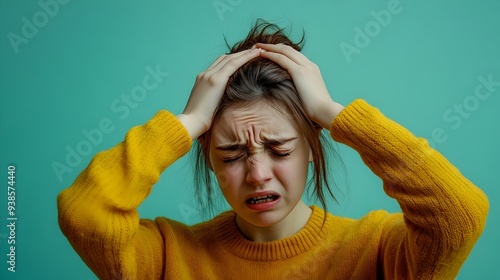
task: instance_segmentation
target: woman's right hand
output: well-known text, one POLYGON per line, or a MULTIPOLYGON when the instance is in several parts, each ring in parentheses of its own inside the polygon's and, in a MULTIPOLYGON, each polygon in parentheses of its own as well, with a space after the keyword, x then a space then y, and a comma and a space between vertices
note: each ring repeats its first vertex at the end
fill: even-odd
POLYGON ((251 49, 227 55, 223 55, 216 59, 208 69, 198 75, 183 113, 177 116, 179 120, 187 129, 192 139, 198 138, 211 127, 214 113, 224 92, 225 88, 230 76, 238 69, 250 60, 259 56, 262 50, 257 48, 251 49))

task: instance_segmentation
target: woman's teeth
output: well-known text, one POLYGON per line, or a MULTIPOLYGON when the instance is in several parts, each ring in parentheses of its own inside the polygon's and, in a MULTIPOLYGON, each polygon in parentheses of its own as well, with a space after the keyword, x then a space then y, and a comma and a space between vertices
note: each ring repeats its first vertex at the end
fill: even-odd
POLYGON ((269 202, 274 200, 274 195, 268 195, 264 196, 259 196, 251 198, 247 201, 251 204, 258 204, 266 202, 269 202))

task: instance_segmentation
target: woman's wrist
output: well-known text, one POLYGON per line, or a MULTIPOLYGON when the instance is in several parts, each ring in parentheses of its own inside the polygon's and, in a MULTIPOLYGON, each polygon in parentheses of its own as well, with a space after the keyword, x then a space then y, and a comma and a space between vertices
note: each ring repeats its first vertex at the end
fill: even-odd
POLYGON ((196 139, 203 134, 204 130, 204 125, 200 122, 195 120, 191 117, 188 115, 184 114, 180 114, 176 116, 179 121, 181 122, 188 132, 192 140, 196 139))
POLYGON ((326 105, 320 109, 317 113, 317 117, 315 121, 319 124, 325 129, 330 130, 330 127, 333 121, 340 113, 344 108, 344 106, 332 100, 332 102, 331 103, 326 105))

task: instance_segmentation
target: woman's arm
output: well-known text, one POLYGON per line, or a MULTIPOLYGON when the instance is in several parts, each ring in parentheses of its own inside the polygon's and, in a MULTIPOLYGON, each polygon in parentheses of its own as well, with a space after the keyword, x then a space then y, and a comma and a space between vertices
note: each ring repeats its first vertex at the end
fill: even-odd
POLYGON ((385 117, 377 110, 361 100, 357 101, 345 108, 331 99, 318 67, 302 54, 290 47, 282 44, 257 44, 256 46, 267 50, 260 55, 279 64, 290 73, 310 119, 330 130, 333 138, 356 149, 373 172, 383 180, 386 194, 398 200, 404 213, 404 221, 388 222, 380 244, 380 263, 383 275, 389 279, 433 278, 440 279, 452 279, 456 274, 483 230, 488 210, 488 202, 483 192, 476 187, 439 153, 428 146, 426 140, 417 138, 401 126, 385 117))
POLYGON ((384 276, 389 279, 454 279, 484 228, 488 209, 488 201, 484 193, 466 178, 438 152, 430 147, 425 139, 417 138, 402 126, 387 118, 378 110, 362 100, 356 100, 342 111, 334 120, 331 127, 331 134, 334 139, 350 146, 359 152, 363 160, 372 171, 383 180, 385 193, 398 201, 404 214, 404 220, 392 220, 385 225, 379 249, 380 263, 384 276))
POLYGON ((80 256, 100 279, 161 279, 165 269, 165 245, 157 224, 150 220, 140 220, 136 209, 151 191, 152 185, 156 183, 160 175, 166 168, 190 149, 191 139, 195 139, 211 127, 213 114, 229 78, 239 67, 260 54, 260 49, 253 49, 219 57, 205 72, 199 74, 183 113, 176 117, 166 111, 161 111, 145 125, 133 128, 128 132, 124 141, 111 149, 97 154, 86 169, 81 173, 71 187, 63 191, 58 197, 59 221, 61 229, 80 256))
POLYGON ((63 191, 58 198, 59 222, 61 229, 80 256, 100 279, 135 279, 139 268, 142 275, 156 280, 163 274, 164 245, 156 223, 150 220, 140 220, 136 209, 149 193, 164 169, 188 151, 191 145, 191 140, 186 130, 176 117, 166 111, 161 111, 144 125, 132 128, 127 134, 124 141, 111 149, 97 154, 86 169, 78 177, 71 187, 63 191))

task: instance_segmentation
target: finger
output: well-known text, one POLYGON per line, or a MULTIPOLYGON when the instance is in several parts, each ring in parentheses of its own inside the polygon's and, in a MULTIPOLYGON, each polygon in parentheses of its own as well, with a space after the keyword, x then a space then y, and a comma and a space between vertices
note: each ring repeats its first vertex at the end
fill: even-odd
POLYGON ((241 54, 237 56, 233 56, 231 55, 227 56, 217 64, 214 68, 207 72, 207 74, 212 75, 217 73, 225 77, 225 78, 229 78, 233 73, 247 62, 252 59, 259 56, 262 50, 258 49, 254 49, 252 50, 248 50, 241 54))
POLYGON ((218 57, 205 71, 206 72, 212 69, 218 64, 219 64, 222 59, 225 59, 223 58, 227 55, 222 55, 218 57))
POLYGON ((310 62, 308 58, 300 52, 296 50, 290 46, 280 43, 281 44, 270 44, 258 43, 257 42, 256 47, 261 48, 269 52, 279 53, 286 56, 292 60, 296 63, 300 65, 303 65, 309 62, 310 62))
POLYGON ((235 57, 238 57, 245 54, 246 53, 250 52, 252 49, 248 49, 248 50, 241 51, 236 53, 226 55, 222 55, 218 57, 206 71, 207 72, 214 69, 215 68, 219 68, 219 69, 224 65, 218 65, 224 60, 229 60, 235 57))
POLYGON ((276 63, 286 70, 291 74, 292 74, 293 69, 298 66, 298 64, 287 56, 283 54, 275 52, 267 51, 260 53, 260 57, 266 58, 276 63))

